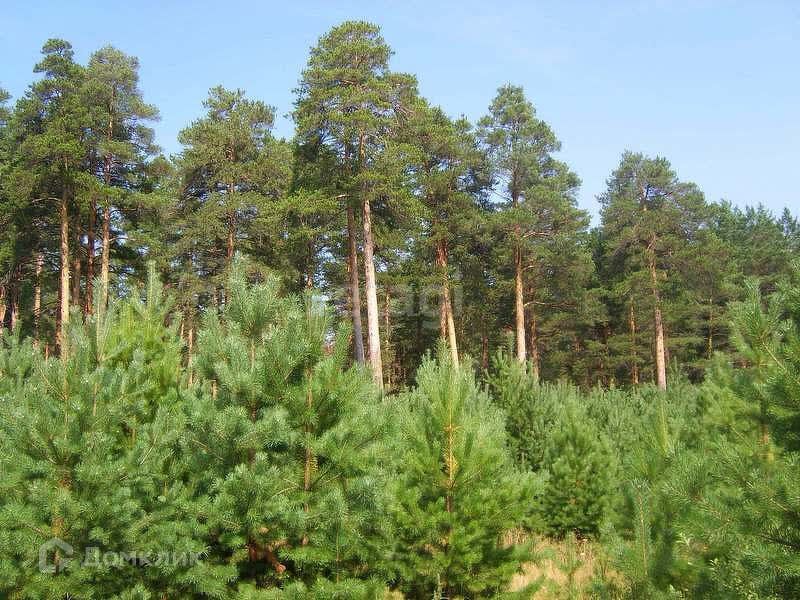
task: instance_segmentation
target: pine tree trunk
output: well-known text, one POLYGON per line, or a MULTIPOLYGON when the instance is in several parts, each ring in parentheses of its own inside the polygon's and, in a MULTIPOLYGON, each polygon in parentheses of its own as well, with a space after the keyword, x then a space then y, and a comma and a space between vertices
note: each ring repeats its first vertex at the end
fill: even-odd
POLYGON ((524 306, 522 266, 522 254, 518 244, 514 252, 515 274, 515 321, 516 343, 516 350, 517 358, 520 363, 525 363, 526 357, 524 306))
POLYGON ((67 187, 65 184, 62 190, 62 196, 59 208, 60 222, 60 314, 57 340, 62 356, 66 356, 66 330, 69 319, 70 270, 69 261, 69 226, 68 203, 68 192, 67 187))
POLYGON ((40 339, 41 306, 42 286, 42 275, 44 259, 43 251, 39 251, 36 256, 35 267, 34 307, 33 308, 34 332, 34 344, 38 347, 40 339))
POLYGON ((666 379, 666 364, 665 347, 663 323, 662 314, 660 306, 656 306, 654 310, 655 340, 656 379, 658 388, 665 391, 667 386, 666 379))
POLYGON ((393 367, 391 339, 391 297, 388 284, 385 289, 384 316, 384 328, 385 336, 384 343, 386 352, 387 366, 387 371, 386 375, 387 383, 387 387, 391 390, 393 383, 392 377, 393 367))
POLYGON ((0 284, 0 331, 5 327, 5 320, 7 311, 6 292, 6 287, 4 284, 0 284))
POLYGON ((447 312, 446 299, 442 290, 440 293, 439 320, 440 338, 447 341, 447 312))
POLYGON ((107 198, 103 211, 101 262, 101 287, 100 310, 105 310, 108 304, 109 294, 110 247, 110 223, 111 215, 110 200, 107 198))
POLYGON ((453 363, 457 368, 459 365, 459 360, 456 335, 452 305, 452 303, 448 286, 446 291, 447 307, 447 326, 449 342, 449 346, 451 351, 451 358, 453 363))
POLYGON ((19 276, 17 275, 15 284, 13 290, 13 294, 11 298, 11 306, 10 323, 12 331, 16 331, 18 325, 19 317, 19 276))
POLYGON ((631 344, 631 377, 633 385, 638 385, 640 381, 637 348, 637 328, 635 316, 635 310, 633 302, 631 300, 629 307, 629 328, 631 344))
POLYGON ((75 249, 73 253, 73 257, 72 282, 72 298, 71 302, 73 306, 82 308, 81 295, 80 297, 81 287, 81 277, 82 265, 80 253, 81 243, 81 239, 79 227, 76 222, 75 227, 75 249))
POLYGON ((93 310, 94 280, 95 229, 97 205, 93 195, 90 202, 90 208, 88 217, 87 238, 87 249, 85 299, 84 313, 88 315, 92 314, 93 310))
MULTIPOLYGON (((107 195, 104 205, 102 229, 101 285, 101 289, 100 310, 105 310, 108 304, 109 294, 110 245, 111 198, 107 195)), ((107 127, 107 139, 109 143, 113 140, 113 126, 115 110, 116 88, 112 87, 112 97, 109 107, 109 117, 107 127)), ((111 181, 113 162, 113 158, 111 154, 107 154, 104 158, 104 182, 107 189, 111 186, 111 181)))
POLYGON ((667 385, 666 378, 666 362, 665 339, 659 289, 658 286, 654 249, 655 241, 653 238, 648 248, 648 259, 654 304, 655 357, 656 377, 656 382, 659 389, 666 390, 667 385))
POLYGON ((358 268, 356 235, 354 209, 348 202, 347 211, 348 243, 348 265, 350 288, 350 306, 352 318, 355 360, 360 364, 364 364, 365 358, 361 312, 360 290, 358 268))
POLYGON ((447 245, 445 240, 441 240, 437 243, 436 254, 436 263, 441 272, 442 281, 441 288, 440 324, 442 337, 447 339, 452 361, 455 366, 459 365, 457 342, 452 306, 452 302, 450 294, 447 245))
POLYGON ((383 386, 382 360, 380 339, 376 276, 374 261, 374 242, 371 224, 371 209, 369 200, 364 194, 362 210, 364 245, 365 289, 367 308, 367 321, 369 356, 374 381, 381 389, 383 386))
MULTIPOLYGON (((228 222, 228 226, 226 244, 226 259, 227 267, 229 274, 232 267, 235 251, 235 213, 232 212, 227 215, 228 222)), ((223 289, 223 295, 222 300, 224 305, 227 305, 229 301, 229 286, 226 280, 223 289)))
POLYGON ((314 262, 315 251, 315 247, 313 242, 309 242, 308 252, 309 250, 308 263, 306 277, 306 289, 313 289, 314 285, 315 261, 314 262))

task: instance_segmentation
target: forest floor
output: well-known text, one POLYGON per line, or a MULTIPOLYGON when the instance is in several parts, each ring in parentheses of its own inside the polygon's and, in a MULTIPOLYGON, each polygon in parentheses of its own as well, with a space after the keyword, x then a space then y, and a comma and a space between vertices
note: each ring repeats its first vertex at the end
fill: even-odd
POLYGON ((586 591, 594 578, 602 574, 608 577, 607 566, 599 553, 597 545, 585 540, 553 540, 546 538, 537 538, 534 542, 535 551, 538 557, 538 561, 523 565, 523 572, 512 578, 511 589, 515 591, 540 580, 540 588, 533 597, 536 600, 551 600, 588 598, 586 591))
MULTIPOLYGON (((582 600, 590 598, 588 587, 597 576, 614 577, 613 571, 609 571, 605 562, 599 552, 599 545, 585 540, 554 540, 542 537, 534 539, 534 547, 538 558, 536 562, 523 564, 523 572, 512 578, 511 591, 517 591, 539 581, 539 590, 532 596, 533 600, 582 600)), ((386 600, 402 600, 403 596, 398 592, 387 592, 386 600)), ((516 542, 522 541, 517 537, 516 542)))

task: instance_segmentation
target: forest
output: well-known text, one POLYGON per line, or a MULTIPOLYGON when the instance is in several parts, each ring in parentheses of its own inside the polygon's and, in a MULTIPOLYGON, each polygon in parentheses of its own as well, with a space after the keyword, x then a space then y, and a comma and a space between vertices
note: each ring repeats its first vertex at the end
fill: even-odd
POLYGON ((139 85, 139 59, 111 46, 101 47, 82 65, 65 39, 46 40, 26 94, 14 100, 0 88, 0 598, 38 600, 535 598, 539 599, 800 598, 800 223, 792 213, 707 200, 698 185, 682 179, 666 158, 625 150, 605 183, 596 220, 578 205, 579 177, 559 156, 560 141, 521 86, 502 84, 478 122, 452 117, 420 95, 415 75, 391 70, 392 51, 377 24, 348 20, 324 33, 310 51, 294 92, 292 139, 275 135, 276 108, 240 89, 210 88, 202 115, 179 132, 180 153, 165 157, 152 129, 160 114, 139 85))

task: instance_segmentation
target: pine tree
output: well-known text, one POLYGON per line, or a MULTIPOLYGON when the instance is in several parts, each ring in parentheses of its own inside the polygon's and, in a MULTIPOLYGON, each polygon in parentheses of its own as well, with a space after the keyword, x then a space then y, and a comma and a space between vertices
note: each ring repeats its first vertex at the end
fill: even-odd
POLYGON ((602 435, 598 435, 593 424, 576 403, 568 403, 561 407, 557 425, 548 437, 544 457, 548 478, 541 497, 543 518, 549 531, 558 536, 575 533, 580 536, 597 534, 607 515, 611 492, 613 465, 610 452, 602 435))
POLYGON ((303 588, 322 597, 335 592, 350 597, 374 597, 375 590, 381 588, 380 571, 386 524, 382 460, 385 421, 375 390, 360 368, 346 369, 349 329, 343 326, 333 333, 329 313, 310 292, 304 299, 280 295, 274 278, 249 287, 240 268, 229 281, 229 300, 220 319, 211 311, 199 336, 197 368, 211 390, 210 396, 196 406, 190 449, 197 454, 198 490, 208 496, 207 517, 213 532, 211 561, 237 567, 240 593, 246 594, 262 588, 281 587, 289 598, 303 588))
POLYGON ((392 564, 397 571, 396 584, 408 598, 429 598, 437 593, 445 597, 496 597, 506 592, 510 579, 528 556, 526 546, 505 545, 503 536, 524 523, 533 486, 530 477, 514 468, 506 443, 502 417, 476 385, 474 377, 467 368, 453 366, 442 347, 436 361, 426 357, 417 374, 417 388, 405 395, 400 413, 395 489, 397 496, 394 513, 396 545, 392 564))
POLYGON ((699 256, 695 238, 706 216, 704 196, 694 184, 680 182, 667 160, 659 157, 652 159, 626 151, 608 182, 608 189, 600 198, 602 206, 602 224, 608 251, 613 259, 620 261, 622 279, 617 288, 618 294, 625 297, 622 312, 631 314, 629 334, 633 337, 635 329, 633 325, 642 307, 647 306, 651 311, 653 348, 654 380, 661 389, 666 389, 666 376, 668 347, 665 321, 673 316, 664 308, 671 300, 678 306, 687 299, 678 300, 675 295, 687 289, 678 283, 680 271, 679 264, 681 259, 690 260, 699 256))
MULTIPOLYGON (((43 78, 32 85, 24 97, 18 102, 12 124, 15 156, 6 189, 13 190, 20 220, 27 221, 27 225, 42 226, 33 216, 42 213, 41 206, 49 206, 49 210, 44 213, 57 232, 59 276, 58 293, 58 341, 62 351, 69 319, 70 291, 70 225, 76 195, 86 184, 82 169, 87 150, 83 127, 88 120, 87 109, 80 96, 80 89, 85 77, 85 69, 76 63, 71 45, 63 40, 51 39, 42 48, 43 57, 33 71, 43 74, 43 78), (54 203, 58 208, 57 212, 51 209, 54 203)), ((34 230, 34 249, 26 248, 28 256, 44 250, 42 241, 37 239, 39 231, 34 230)), ((17 265, 28 257, 16 255, 17 265)))
POLYGON ((179 140, 185 147, 178 161, 178 168, 182 177, 181 192, 176 210, 179 226, 176 237, 175 260, 184 266, 182 286, 189 295, 198 295, 198 305, 217 304, 225 300, 225 295, 222 291, 237 250, 256 258, 264 257, 267 265, 277 265, 276 252, 279 206, 288 183, 290 154, 285 144, 273 137, 274 108, 261 101, 247 99, 243 90, 230 91, 219 86, 211 89, 204 103, 208 113, 180 132, 179 140))
MULTIPOLYGON (((367 312, 367 333, 369 360, 375 382, 383 386, 383 375, 375 263, 375 242, 372 212, 376 196, 375 163, 402 114, 403 106, 408 106, 416 91, 416 82, 412 76, 390 72, 388 64, 391 50, 374 24, 358 21, 348 21, 331 29, 312 50, 297 91, 295 118, 299 137, 307 142, 326 145, 330 148, 342 170, 350 180, 347 193, 349 259, 351 283, 351 307, 353 311, 359 306, 356 251, 355 210, 360 209, 363 238, 363 255, 367 312)), ((353 313, 354 327, 361 320, 353 313)))
POLYGON ((713 447, 717 460, 707 466, 712 484, 703 491, 699 522, 691 530, 715 551, 711 567, 722 590, 728 593, 748 592, 765 597, 794 597, 800 593, 800 532, 796 516, 800 510, 800 490, 796 475, 800 457, 800 286, 796 276, 765 303, 756 281, 749 282, 747 299, 733 306, 733 333, 739 362, 746 366, 733 370, 729 364, 716 371, 712 380, 717 415, 727 417, 727 425, 713 447))
POLYGON ((139 86, 138 60, 111 46, 106 46, 92 54, 86 68, 86 76, 81 95, 89 110, 88 118, 84 126, 89 129, 92 149, 87 159, 86 168, 97 180, 87 191, 86 214, 86 313, 92 308, 97 233, 98 203, 101 207, 100 222, 100 263, 99 276, 103 300, 101 308, 108 303, 110 281, 112 248, 121 246, 121 229, 124 214, 132 217, 131 192, 139 188, 146 162, 159 150, 154 142, 154 131, 146 124, 158 119, 158 110, 145 102, 139 86))
POLYGON ((138 597, 190 597, 203 594, 218 598, 230 574, 205 565, 201 559, 205 546, 192 497, 185 483, 179 452, 184 424, 182 404, 186 399, 179 369, 180 344, 174 327, 165 329, 164 321, 169 304, 164 303, 156 281, 152 278, 145 302, 134 298, 121 306, 112 302, 107 312, 89 319, 86 325, 73 324, 68 331, 69 355, 46 359, 29 344, 20 346, 14 342, 0 350, 2 370, 0 436, 2 483, 0 487, 0 588, 5 597, 47 598, 138 597), (6 373, 25 374, 24 378, 5 377, 6 373))
POLYGON ((479 121, 479 134, 492 158, 495 174, 502 186, 502 193, 507 200, 505 210, 500 213, 498 223, 502 232, 512 232, 510 237, 515 323, 514 328, 516 355, 519 362, 525 362, 530 353, 526 346, 525 305, 525 273, 529 259, 525 246, 529 245, 529 238, 543 235, 541 217, 548 214, 547 210, 537 213, 539 204, 560 200, 558 209, 563 209, 564 196, 569 196, 578 185, 577 177, 552 158, 552 153, 560 149, 560 144, 549 126, 537 117, 534 107, 526 97, 521 87, 507 85, 499 88, 489 108, 489 114, 479 121))
POLYGON ((440 288, 439 327, 441 337, 447 340, 453 363, 458 366, 459 359, 453 288, 458 282, 458 273, 451 257, 461 258, 464 254, 463 245, 470 235, 470 226, 474 225, 477 216, 475 200, 480 191, 480 182, 475 173, 480 169, 482 156, 466 119, 450 120, 441 109, 431 107, 421 100, 414 110, 407 132, 408 142, 414 149, 419 167, 414 169, 414 185, 423 208, 422 236, 416 251, 418 258, 435 265, 437 283, 440 288))

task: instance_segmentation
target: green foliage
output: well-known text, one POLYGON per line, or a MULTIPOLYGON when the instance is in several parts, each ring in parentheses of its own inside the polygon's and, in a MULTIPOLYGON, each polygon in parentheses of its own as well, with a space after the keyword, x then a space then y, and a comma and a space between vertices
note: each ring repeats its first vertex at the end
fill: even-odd
POLYGON ((606 407, 596 409, 594 416, 587 413, 586 405, 594 400, 594 395, 584 396, 572 385, 540 383, 531 369, 502 352, 495 359, 488 383, 494 400, 506 413, 505 425, 516 460, 522 466, 537 472, 545 481, 536 501, 538 515, 532 527, 560 537, 568 533, 583 535, 596 534, 606 518, 616 474, 616 462, 606 438, 603 425, 597 422, 606 407))
POLYGON ((46 359, 29 344, 12 343, 0 351, 4 372, 24 374, 24 378, 4 378, 0 391, 0 471, 3 475, 0 487, 0 588, 6 598, 101 598, 143 597, 152 592, 174 597, 205 593, 214 598, 228 575, 216 576, 215 569, 193 559, 204 554, 205 546, 179 460, 175 459, 186 423, 181 408, 185 398, 178 368, 180 346, 171 330, 164 328, 160 290, 153 284, 145 301, 135 300, 115 306, 69 331, 69 357, 46 359), (47 543, 56 538, 71 546, 71 551, 47 543), (39 570, 42 557, 56 573, 39 570), (165 553, 180 560, 157 560, 165 553), (110 553, 114 560, 98 558, 110 553), (121 554, 138 558, 120 558, 121 554))
POLYGON ((437 360, 426 358, 417 374, 417 387, 399 400, 399 442, 395 480, 397 498, 393 512, 396 545, 392 559, 396 584, 408 598, 429 598, 437 592, 447 597, 494 597, 503 592, 527 555, 525 547, 504 543, 504 535, 523 524, 533 485, 531 478, 514 467, 507 449, 501 412, 493 409, 467 369, 453 366, 441 349, 437 360))
MULTIPOLYGON (((601 222, 594 229, 575 202, 579 179, 558 157, 559 139, 518 85, 502 85, 478 124, 450 116, 418 95, 415 77, 390 70, 391 49, 377 24, 348 20, 325 33, 312 48, 295 93, 293 140, 274 138, 275 108, 238 90, 210 89, 203 115, 180 132, 181 154, 161 157, 151 127, 159 112, 143 100, 137 59, 107 45, 79 64, 68 41, 49 39, 34 70, 37 78, 15 102, 0 88, 0 596, 14 598, 380 598, 387 581, 413 598, 502 596, 531 549, 505 543, 521 534, 580 537, 601 545, 613 568, 593 588, 605 597, 800 598, 800 486, 800 283, 793 264, 800 250, 800 224, 788 210, 777 218, 763 208, 707 203, 697 185, 682 181, 666 159, 625 151, 601 198, 601 222), (38 572, 38 548, 53 536, 83 551, 201 553, 199 563, 84 565, 51 546, 44 557, 59 560, 56 574, 38 572), (365 292, 372 354, 383 360, 384 399, 348 353, 364 344, 355 297, 365 292), (456 357, 479 356, 486 390, 453 358, 421 359, 445 333, 456 357), (528 362, 521 364, 503 352, 517 335, 526 340, 528 362), (670 372, 667 392, 653 386, 662 355, 670 372), (150 263, 177 297, 166 300, 150 263), (347 314, 354 330, 335 324, 347 314)), ((564 596, 578 595, 578 560, 569 558, 564 596)))
POLYGON ((281 239, 275 234, 280 213, 278 209, 288 186, 290 154, 288 145, 272 136, 275 113, 274 108, 261 101, 248 99, 243 90, 230 90, 217 86, 209 90, 208 98, 202 103, 208 112, 179 133, 179 141, 185 147, 176 164, 181 181, 181 197, 173 204, 171 217, 177 220, 179 226, 173 231, 165 232, 167 242, 174 243, 171 254, 175 263, 187 266, 179 273, 179 283, 185 295, 198 297, 199 302, 219 302, 218 294, 229 274, 228 269, 236 251, 277 265, 276 251, 281 239))
POLYGON ((344 327, 332 331, 329 311, 311 293, 302 298, 281 295, 274 278, 249 287, 239 267, 229 281, 229 299, 220 318, 210 312, 200 334, 196 365, 208 395, 192 408, 191 431, 186 451, 195 454, 198 492, 205 494, 204 509, 212 534, 209 562, 237 567, 240 592, 251 587, 286 587, 287 597, 296 597, 299 581, 320 598, 354 589, 372 589, 363 582, 378 578, 386 536, 384 463, 384 410, 371 383, 360 368, 346 368, 349 331, 344 327))
POLYGON ((559 424, 549 437, 544 456, 544 462, 547 466, 548 476, 541 500, 543 516, 550 532, 558 536, 573 533, 581 535, 596 534, 604 520, 610 500, 612 476, 615 470, 610 453, 603 439, 575 403, 563 406, 559 418, 559 424))

